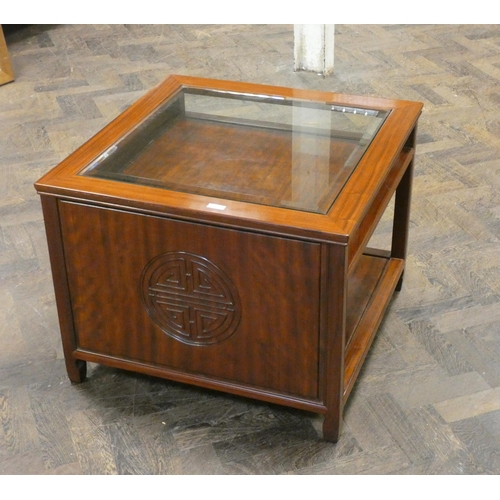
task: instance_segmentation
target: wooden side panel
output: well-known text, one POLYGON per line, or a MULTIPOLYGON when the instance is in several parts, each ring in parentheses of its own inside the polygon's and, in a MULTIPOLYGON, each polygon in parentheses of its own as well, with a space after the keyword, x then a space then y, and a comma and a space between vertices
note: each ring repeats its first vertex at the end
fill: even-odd
POLYGON ((316 244, 118 211, 60 201, 61 222, 78 349, 244 384, 313 399, 318 397, 318 376, 320 276, 320 247, 316 244), (212 289, 220 290, 207 302, 203 293, 212 289))

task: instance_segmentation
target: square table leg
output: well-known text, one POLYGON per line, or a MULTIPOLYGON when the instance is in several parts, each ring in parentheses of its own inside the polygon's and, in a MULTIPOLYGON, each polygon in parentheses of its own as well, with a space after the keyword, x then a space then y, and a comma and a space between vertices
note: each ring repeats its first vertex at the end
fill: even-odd
POLYGON ((56 300, 66 367, 69 379, 74 383, 80 383, 85 380, 87 369, 86 362, 75 358, 73 354, 76 349, 76 339, 74 329, 73 316, 66 272, 64 261, 64 252, 59 220, 58 200, 54 197, 48 196, 42 196, 41 200, 47 236, 56 300))
MULTIPOLYGON (((410 217, 411 195, 412 187, 414 164, 414 157, 408 166, 406 171, 402 178, 396 191, 395 198, 393 228, 391 253, 391 257, 406 260, 410 217)), ((415 152, 416 140, 416 128, 415 126, 406 143, 406 147, 411 147, 415 152)), ((396 287, 396 291, 400 291, 402 287, 404 272, 403 272, 396 287)))
POLYGON ((324 400, 327 409, 323 426, 323 438, 328 441, 337 442, 339 438, 343 409, 344 375, 344 356, 346 336, 346 310, 347 288, 347 245, 325 245, 328 261, 327 286, 326 323, 325 327, 326 335, 325 364, 324 371, 325 375, 322 379, 324 387, 324 400))

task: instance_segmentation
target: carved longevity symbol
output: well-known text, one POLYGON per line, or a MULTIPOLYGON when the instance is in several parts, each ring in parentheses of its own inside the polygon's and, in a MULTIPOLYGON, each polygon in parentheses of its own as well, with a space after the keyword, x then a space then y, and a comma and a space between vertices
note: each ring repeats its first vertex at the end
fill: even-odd
POLYGON ((169 252, 154 259, 147 265, 142 274, 142 287, 143 301, 150 316, 166 334, 185 343, 195 345, 208 345, 223 341, 235 332, 241 317, 241 308, 237 291, 226 274, 215 265, 203 257, 183 252, 169 252))

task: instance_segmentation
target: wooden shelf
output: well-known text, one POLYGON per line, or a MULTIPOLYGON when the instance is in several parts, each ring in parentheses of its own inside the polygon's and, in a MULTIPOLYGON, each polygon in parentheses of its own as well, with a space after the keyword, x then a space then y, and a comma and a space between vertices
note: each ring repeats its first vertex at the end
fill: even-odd
POLYGON ((348 290, 346 328, 346 346, 344 366, 344 389, 343 400, 346 400, 352 388, 386 310, 389 304, 396 286, 404 268, 404 260, 364 254, 360 259, 356 268, 349 281, 348 290))

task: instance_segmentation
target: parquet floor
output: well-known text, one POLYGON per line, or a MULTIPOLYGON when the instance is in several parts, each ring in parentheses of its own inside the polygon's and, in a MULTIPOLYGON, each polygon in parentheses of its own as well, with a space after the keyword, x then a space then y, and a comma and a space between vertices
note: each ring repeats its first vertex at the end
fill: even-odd
MULTIPOLYGON (((335 73, 327 78, 306 72, 293 73, 293 26, 200 25, 80 26, 31 26, 5 34, 16 80, 0 88, 0 474, 179 474, 286 474, 497 475, 500 465, 500 26, 450 25, 336 25, 335 73), (391 305, 347 407, 341 438, 336 445, 320 440, 321 419, 310 414, 92 365, 87 383, 71 386, 64 366, 40 205, 32 183, 170 73, 194 75, 423 101, 426 106, 420 124, 411 223, 409 258, 404 287, 391 305)), ((387 216, 375 238, 383 243, 391 227, 387 216)))

